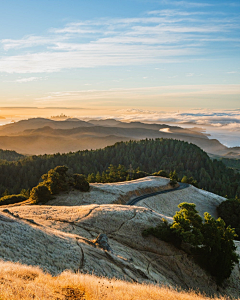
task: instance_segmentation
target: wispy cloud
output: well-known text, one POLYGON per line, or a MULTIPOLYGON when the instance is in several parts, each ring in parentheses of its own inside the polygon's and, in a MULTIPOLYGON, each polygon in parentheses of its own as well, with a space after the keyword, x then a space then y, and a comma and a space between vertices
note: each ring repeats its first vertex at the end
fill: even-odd
POLYGON ((67 38, 68 37, 60 36, 53 36, 45 37, 37 36, 29 35, 31 36, 26 36, 21 39, 16 40, 12 39, 5 39, 1 40, 2 46, 3 44, 3 49, 7 51, 12 49, 31 48, 42 46, 48 46, 55 45, 56 43, 65 41, 67 38))
POLYGON ((3 81, 6 82, 21 83, 26 83, 36 81, 43 80, 43 77, 26 77, 24 78, 19 78, 15 80, 11 81, 3 81))
POLYGON ((0 72, 15 73, 32 73, 55 72, 65 69, 82 68, 90 68, 104 66, 122 66, 161 63, 171 63, 182 62, 186 59, 205 58, 210 43, 223 42, 235 39, 236 44, 240 42, 235 36, 236 28, 239 28, 239 22, 235 18, 226 20, 216 13, 214 18, 202 18, 206 11, 193 10, 189 11, 186 7, 198 8, 208 6, 208 4, 182 1, 170 2, 175 6, 179 6, 178 9, 173 9, 153 11, 140 18, 110 18, 82 21, 67 24, 62 28, 51 28, 45 36, 26 36, 21 39, 1 39, 2 48, 7 52, 0 58, 0 72))
POLYGON ((21 78, 16 80, 15 82, 20 83, 25 83, 35 81, 41 80, 43 78, 41 77, 30 77, 26 78, 21 78))
POLYGON ((160 2, 166 4, 170 5, 168 4, 175 6, 185 7, 192 8, 197 8, 213 6, 213 4, 201 2, 182 1, 173 1, 163 0, 160 2))
POLYGON ((130 99, 146 99, 150 100, 157 97, 159 99, 177 98, 181 99, 182 98, 206 95, 240 95, 240 85, 176 85, 174 86, 161 86, 153 87, 131 88, 124 88, 126 89, 119 88, 104 90, 97 90, 93 89, 76 91, 58 91, 49 93, 43 97, 37 98, 36 101, 39 102, 54 102, 63 101, 86 100, 105 99, 109 99, 113 101, 116 99, 125 99, 126 102, 130 99))

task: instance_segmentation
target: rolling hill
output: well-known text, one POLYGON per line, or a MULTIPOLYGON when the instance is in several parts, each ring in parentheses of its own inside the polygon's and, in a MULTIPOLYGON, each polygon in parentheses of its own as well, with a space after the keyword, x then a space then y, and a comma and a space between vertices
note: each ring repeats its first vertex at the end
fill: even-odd
MULTIPOLYGON (((216 294, 221 295, 225 294, 237 298, 240 292, 238 279, 239 275, 239 270, 237 265, 230 278, 224 287, 218 287, 212 278, 194 262, 193 257, 185 252, 176 248, 172 245, 153 237, 143 238, 142 231, 146 228, 159 224, 163 216, 171 220, 174 209, 166 211, 166 203, 163 209, 159 205, 157 210, 144 207, 140 204, 133 206, 113 204, 123 192, 124 196, 131 192, 137 194, 145 193, 144 188, 149 185, 153 188, 161 188, 166 187, 168 179, 151 177, 130 183, 118 183, 99 186, 95 185, 90 193, 94 192, 92 199, 104 199, 107 192, 110 198, 105 202, 91 204, 91 197, 86 205, 81 205, 81 200, 83 193, 75 191, 73 202, 71 193, 63 193, 55 198, 55 204, 51 202, 40 206, 17 206, 0 209, 0 258, 6 261, 17 262, 40 267, 53 275, 57 275, 67 269, 74 272, 89 273, 108 278, 114 278, 141 283, 152 283, 181 288, 188 291, 192 289, 197 290, 212 296, 216 294), (104 244, 100 240, 100 233, 104 239, 104 244), (75 202, 78 193, 79 205, 75 202), (57 201, 62 204, 57 206, 57 201)), ((225 199, 212 194, 195 189, 195 193, 190 186, 186 191, 189 197, 189 201, 199 198, 196 204, 201 206, 202 210, 215 212, 218 204, 225 199)), ((165 202, 160 196, 159 201, 165 202)))
POLYGON ((33 118, 35 119, 24 120, 14 123, 5 125, 0 127, 0 149, 13 150, 23 154, 33 155, 59 153, 89 149, 96 149, 111 145, 118 141, 137 140, 148 138, 171 138, 189 142, 198 146, 208 153, 219 155, 230 155, 234 157, 240 155, 240 151, 236 146, 233 150, 223 145, 217 139, 210 139, 207 135, 196 129, 185 129, 175 126, 171 126, 163 124, 147 124, 139 122, 132 122, 128 123, 122 122, 113 119, 84 121, 73 119, 75 120, 68 119, 64 121, 58 121, 41 118, 33 118))

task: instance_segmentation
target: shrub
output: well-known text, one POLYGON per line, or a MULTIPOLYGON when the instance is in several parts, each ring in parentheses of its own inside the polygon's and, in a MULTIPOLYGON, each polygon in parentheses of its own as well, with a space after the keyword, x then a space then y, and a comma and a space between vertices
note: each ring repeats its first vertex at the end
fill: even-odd
POLYGON ((85 192, 89 191, 90 186, 89 185, 88 181, 87 181, 85 176, 81 174, 75 174, 71 177, 73 178, 72 182, 72 186, 77 189, 81 191, 85 192))
POLYGON ((169 173, 170 183, 170 185, 174 187, 177 183, 178 181, 178 176, 176 172, 176 170, 174 170, 174 171, 169 173))
POLYGON ((169 178, 169 174, 164 170, 161 170, 152 174, 154 176, 158 176, 165 177, 169 178))
POLYGON ((234 239, 236 236, 234 229, 230 227, 226 227, 225 222, 220 218, 216 220, 208 213, 204 213, 204 223, 195 208, 195 204, 187 203, 181 203, 178 207, 182 209, 174 215, 172 224, 168 224, 166 220, 161 224, 154 228, 149 228, 143 232, 144 237, 151 234, 167 242, 169 242, 177 246, 181 247, 182 242, 188 243, 192 250, 191 250, 193 254, 197 254, 196 259, 199 264, 208 271, 211 275, 215 277, 218 284, 222 284, 223 280, 229 277, 233 268, 235 263, 238 263, 239 258, 235 251, 236 251, 236 247, 234 243, 234 239))
POLYGON ((65 166, 57 166, 56 168, 49 170, 47 174, 42 175, 43 183, 45 185, 46 185, 51 193, 52 194, 58 194, 59 192, 68 190, 68 183, 69 179, 67 173, 68 168, 65 166))
POLYGON ((20 193, 22 195, 28 198, 30 197, 30 189, 25 190, 27 189, 22 189, 20 193))
POLYGON ((0 205, 5 205, 17 203, 24 201, 28 199, 29 198, 21 194, 16 194, 18 195, 12 194, 14 195, 8 195, 0 198, 0 205))
POLYGON ((171 243, 175 246, 178 247, 180 247, 182 241, 181 240, 174 231, 171 230, 171 226, 167 221, 166 219, 162 218, 162 221, 164 221, 155 227, 151 227, 147 229, 145 229, 142 233, 143 236, 146 237, 150 235, 152 235, 166 242, 171 243))
POLYGON ((143 178, 149 175, 147 174, 149 173, 140 170, 136 170, 136 172, 133 172, 133 179, 138 179, 143 178))
POLYGON ((44 203, 51 199, 51 193, 48 188, 47 186, 42 183, 32 189, 30 193, 30 199, 32 199, 35 204, 39 203, 40 202, 44 203))
POLYGON ((192 178, 194 177, 190 177, 188 178, 187 176, 183 176, 182 180, 180 181, 183 183, 187 183, 193 185, 193 186, 198 187, 198 185, 197 181, 192 178))

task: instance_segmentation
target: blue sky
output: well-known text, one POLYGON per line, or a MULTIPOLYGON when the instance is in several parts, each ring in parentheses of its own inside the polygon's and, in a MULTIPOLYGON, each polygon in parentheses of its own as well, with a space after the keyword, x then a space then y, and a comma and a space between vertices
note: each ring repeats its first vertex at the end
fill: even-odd
POLYGON ((59 106, 106 109, 147 109, 180 108, 184 109, 195 108, 234 109, 240 107, 240 1, 187 1, 135 0, 107 1, 55 0, 27 1, 9 0, 1 2, 0 24, 0 106, 59 106))

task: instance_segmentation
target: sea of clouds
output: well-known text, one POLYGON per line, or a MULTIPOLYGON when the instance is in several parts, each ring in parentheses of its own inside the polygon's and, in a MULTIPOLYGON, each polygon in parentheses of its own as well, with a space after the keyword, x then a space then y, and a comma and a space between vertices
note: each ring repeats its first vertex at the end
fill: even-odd
POLYGON ((118 111, 120 114, 117 118, 124 121, 138 121, 152 123, 164 123, 170 125, 174 124, 186 128, 191 128, 196 127, 200 128, 208 134, 210 134, 209 138, 215 138, 225 145, 229 147, 240 146, 240 109, 226 110, 216 110, 216 111, 204 109, 195 109, 187 111, 172 111, 154 111, 134 109, 127 109, 118 111))

